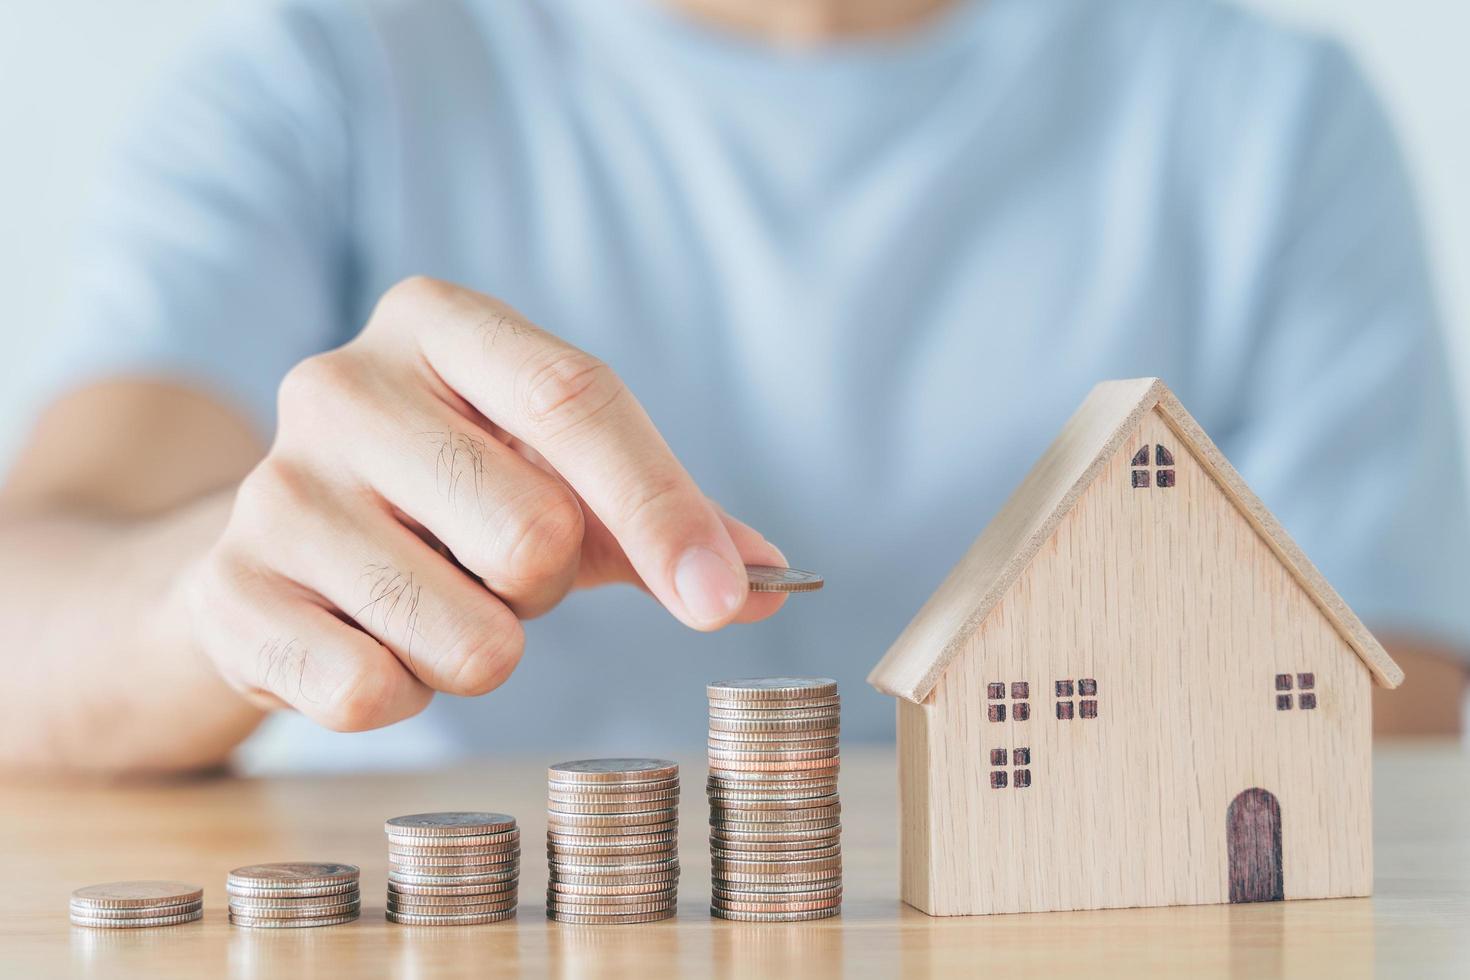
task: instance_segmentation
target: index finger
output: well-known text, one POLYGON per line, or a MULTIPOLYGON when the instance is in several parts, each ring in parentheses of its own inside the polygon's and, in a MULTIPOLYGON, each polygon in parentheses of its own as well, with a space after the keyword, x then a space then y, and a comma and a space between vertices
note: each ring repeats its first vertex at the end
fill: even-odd
POLYGON ((567 480, 618 541, 638 575, 658 599, 685 623, 698 629, 715 629, 731 621, 746 601, 747 582, 740 554, 721 518, 680 463, 634 395, 605 363, 530 323, 512 308, 480 294, 435 284, 427 301, 436 321, 414 331, 422 355, 444 381, 485 416, 539 452, 567 480))

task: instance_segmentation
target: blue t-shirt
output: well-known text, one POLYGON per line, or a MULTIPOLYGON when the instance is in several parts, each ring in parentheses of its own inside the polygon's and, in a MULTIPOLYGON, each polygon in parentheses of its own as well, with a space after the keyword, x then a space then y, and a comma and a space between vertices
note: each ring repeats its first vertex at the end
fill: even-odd
POLYGON ((421 718, 379 735, 297 738, 291 751, 384 761, 489 747, 552 746, 591 753, 663 753, 702 737, 706 680, 766 673, 826 673, 841 679, 850 739, 889 734, 893 707, 862 679, 1098 379, 1161 375, 1370 626, 1469 642, 1466 494, 1437 315, 1405 169, 1381 108, 1339 47, 1204 0, 994 0, 962 3, 907 35, 790 51, 724 33, 648 0, 292 0, 255 10, 219 33, 169 84, 131 134, 101 201, 52 377, 55 386, 127 372, 205 383, 271 430, 275 386, 294 361, 351 338, 384 288, 412 273, 434 274, 504 298, 543 326, 608 360, 625 378, 705 491, 830 583, 763 624, 698 635, 628 588, 580 594, 530 628, 525 661, 507 685, 483 699, 438 698, 421 718))

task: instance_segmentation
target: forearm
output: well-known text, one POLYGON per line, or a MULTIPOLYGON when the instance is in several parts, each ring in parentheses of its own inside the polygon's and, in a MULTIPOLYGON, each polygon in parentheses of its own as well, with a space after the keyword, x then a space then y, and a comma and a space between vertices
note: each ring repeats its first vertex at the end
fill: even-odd
POLYGON ((262 713, 225 684, 194 642, 184 592, 190 568, 216 539, 227 518, 232 492, 219 492, 155 519, 118 521, 42 513, 7 517, 0 526, 0 618, 11 626, 0 672, 8 709, 0 714, 0 767, 117 771, 162 771, 198 768, 218 763, 258 724, 262 713))

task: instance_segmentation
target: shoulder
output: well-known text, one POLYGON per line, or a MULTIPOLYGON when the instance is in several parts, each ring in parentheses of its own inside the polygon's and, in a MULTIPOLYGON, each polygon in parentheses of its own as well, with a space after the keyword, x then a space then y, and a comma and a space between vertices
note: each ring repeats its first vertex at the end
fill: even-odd
POLYGON ((1214 0, 1111 0, 1095 26, 1098 54, 1114 71, 1124 107, 1146 114, 1150 124, 1140 128, 1152 135, 1176 191, 1195 202, 1191 209, 1208 227, 1229 228, 1278 224, 1296 196, 1312 184, 1342 186, 1354 180, 1368 185, 1402 166, 1387 115, 1353 56, 1335 39, 1274 20, 1238 4, 1214 0))
POLYGON ((1088 49, 1094 62, 1141 84, 1161 85, 1184 100, 1215 100, 1224 105, 1286 105, 1295 100, 1310 99, 1314 90, 1359 84, 1359 72, 1352 58, 1337 40, 1288 24, 1227 0, 1110 0, 1105 4, 1074 2, 1067 27, 1073 42, 1088 49))

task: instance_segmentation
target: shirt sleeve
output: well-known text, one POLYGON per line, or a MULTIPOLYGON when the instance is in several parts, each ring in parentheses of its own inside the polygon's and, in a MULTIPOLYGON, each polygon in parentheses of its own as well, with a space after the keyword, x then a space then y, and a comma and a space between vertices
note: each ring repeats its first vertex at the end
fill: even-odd
POLYGON ((1385 113, 1349 57, 1335 43, 1313 42, 1298 100, 1277 118, 1238 119, 1237 137, 1253 124, 1280 125, 1282 154, 1244 149, 1216 217, 1228 242, 1220 249, 1227 263, 1248 251, 1228 241, 1253 227, 1269 229, 1257 265, 1234 281, 1234 294, 1249 340, 1236 354, 1222 341, 1199 371, 1238 388, 1226 400, 1239 408, 1222 446, 1281 522, 1371 629, 1436 640, 1470 653, 1470 520, 1457 411, 1423 238, 1405 167, 1385 113))
POLYGON ((203 387, 243 411, 267 434, 274 428, 275 388, 296 361, 345 339, 343 290, 347 269, 345 236, 348 184, 345 118, 326 34, 304 8, 269 6, 227 23, 177 67, 128 131, 96 197, 78 254, 74 284, 62 327, 45 346, 39 384, 43 399, 96 379, 123 376, 163 378, 203 387))

